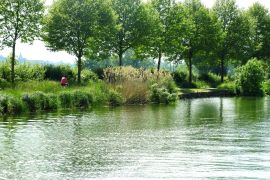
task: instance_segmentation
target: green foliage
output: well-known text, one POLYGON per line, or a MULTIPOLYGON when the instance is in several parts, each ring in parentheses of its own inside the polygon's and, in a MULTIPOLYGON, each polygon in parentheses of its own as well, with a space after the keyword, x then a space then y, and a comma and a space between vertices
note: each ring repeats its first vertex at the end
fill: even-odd
POLYGON ((253 22, 253 25, 254 33, 252 37, 253 41, 253 57, 255 57, 261 59, 266 59, 270 58, 270 39, 269 41, 270 34, 270 30, 269 32, 270 26, 270 17, 269 10, 265 7, 259 3, 255 3, 249 8, 247 12, 249 17, 250 17, 253 22))
POLYGON ((0 113, 1 115, 14 114, 18 114, 22 112, 23 108, 22 102, 20 100, 13 97, 8 96, 4 95, 5 96, 1 95, 0 98, 0 113))
POLYGON ((236 94, 236 85, 234 81, 228 81, 230 82, 225 82, 221 84, 217 87, 219 90, 224 90, 229 91, 229 92, 234 94, 235 92, 236 94))
POLYGON ((71 108, 72 106, 72 100, 73 96, 72 92, 66 91, 62 92, 61 92, 58 97, 60 102, 61 107, 64 108, 71 108))
POLYGON ((215 48, 218 42, 219 28, 217 19, 205 8, 199 0, 186 0, 183 4, 179 3, 173 7, 169 15, 168 20, 169 25, 168 30, 169 35, 170 33, 170 38, 168 41, 171 47, 169 53, 172 60, 180 61, 184 59, 188 67, 189 75, 189 83, 192 84, 192 74, 194 61, 199 57, 203 57, 208 56, 212 53, 215 53, 215 48))
POLYGON ((18 81, 27 81, 32 80, 39 81, 44 80, 45 74, 45 70, 43 66, 41 65, 33 65, 26 63, 17 65, 15 71, 15 80, 18 81))
POLYGON ((250 58, 251 49, 252 45, 251 39, 253 33, 252 26, 252 21, 238 8, 235 0, 217 0, 213 8, 213 12, 218 19, 221 25, 220 29, 221 31, 218 38, 218 42, 216 50, 217 55, 220 60, 221 78, 222 82, 226 72, 226 67, 229 61, 230 60, 234 60, 236 59, 241 62, 235 62, 238 64, 245 64, 246 60, 250 58))
MULTIPOLYGON (((40 65, 33 65, 29 63, 21 63, 16 65, 15 74, 15 79, 17 82, 20 81, 24 81, 24 82, 28 81, 33 80, 37 81, 44 80, 45 75, 45 71, 44 66, 40 65)), ((0 64, 0 78, 4 79, 5 81, 9 81, 10 83, 11 77, 11 71, 10 66, 8 62, 3 62, 1 63, 0 64)))
POLYGON ((264 94, 270 95, 270 81, 268 80, 266 81, 264 81, 262 85, 263 89, 263 91, 266 93, 264 94))
POLYGON ((0 90, 7 88, 10 88, 11 86, 11 85, 7 80, 0 78, 0 90))
POLYGON ((93 102, 94 101, 93 98, 92 94, 81 91, 75 91, 74 93, 73 91, 72 98, 72 105, 77 108, 88 108, 93 102))
POLYGON ((122 59, 125 52, 131 48, 135 48, 143 43, 147 41, 147 35, 151 34, 153 29, 152 28, 153 20, 154 16, 151 14, 152 10, 149 6, 143 4, 141 0, 112 0, 112 7, 116 15, 116 28, 111 31, 106 32, 110 35, 105 46, 109 44, 109 47, 101 46, 100 51, 104 53, 108 52, 112 52, 114 54, 118 55, 119 59, 119 65, 122 66, 123 64, 122 59), (112 51, 108 51, 108 47, 111 50, 112 51))
POLYGON ((109 105, 114 106, 118 106, 123 104, 124 102, 124 100, 120 93, 118 93, 118 92, 114 90, 110 90, 108 95, 108 99, 109 105))
POLYGON ((204 73, 199 75, 198 80, 203 81, 210 85, 210 86, 214 88, 218 86, 220 83, 220 78, 219 76, 215 74, 210 72, 211 73, 204 73))
POLYGON ((0 21, 0 39, 3 40, 0 46, 8 47, 12 48, 11 65, 11 82, 14 83, 15 79, 15 66, 16 44, 18 40, 19 40, 25 43, 34 41, 34 39, 40 35, 41 21, 43 17, 44 9, 44 2, 40 0, 1 0, 0 21))
POLYGON ((25 104, 27 105, 28 109, 32 112, 48 110, 56 110, 57 108, 58 103, 57 102, 57 96, 55 95, 50 94, 46 94, 42 92, 35 92, 35 93, 28 95, 24 95, 22 99, 25 104))
POLYGON ((45 81, 36 81, 20 82, 16 84, 16 89, 15 91, 28 92, 43 91, 41 92, 48 93, 55 93, 60 91, 64 88, 61 87, 59 82, 51 81, 47 81, 43 80, 45 81))
POLYGON ((10 81, 11 79, 11 71, 9 63, 7 61, 5 62, 1 62, 0 65, 0 78, 5 79, 3 80, 10 81))
POLYGON ((265 71, 264 66, 262 62, 257 60, 258 59, 250 59, 247 64, 237 69, 236 82, 236 86, 237 90, 239 90, 242 95, 249 96, 259 96, 263 95, 262 84, 265 79, 265 71))
POLYGON ((93 71, 92 71, 88 69, 83 69, 85 70, 82 70, 81 74, 82 82, 86 83, 90 81, 97 81, 98 79, 97 73, 96 75, 93 71))
POLYGON ((178 97, 177 93, 170 93, 168 89, 165 87, 156 83, 157 84, 153 84, 151 88, 151 93, 150 98, 152 102, 157 103, 168 104, 176 101, 178 97))
POLYGON ((60 50, 64 50, 73 55, 77 56, 78 76, 78 80, 79 84, 81 81, 82 61, 82 57, 85 56, 89 48, 91 49, 91 45, 99 41, 94 38, 99 37, 103 37, 107 35, 104 31, 109 31, 110 29, 105 27, 112 25, 113 19, 113 15, 109 5, 110 5, 110 1, 98 0, 75 1, 67 0, 59 0, 54 3, 49 10, 49 12, 44 21, 43 32, 43 39, 51 49, 56 51, 60 50))
POLYGON ((44 66, 45 70, 45 79, 47 80, 60 81, 63 76, 66 76, 69 82, 72 82, 76 80, 76 75, 72 67, 68 65, 46 65, 44 66))

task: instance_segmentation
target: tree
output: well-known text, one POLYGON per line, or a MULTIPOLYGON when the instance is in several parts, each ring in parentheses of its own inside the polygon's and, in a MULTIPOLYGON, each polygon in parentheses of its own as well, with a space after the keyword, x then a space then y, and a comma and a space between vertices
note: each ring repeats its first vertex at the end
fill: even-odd
POLYGON ((252 56, 259 59, 266 59, 270 58, 270 15, 268 9, 267 9, 262 5, 257 2, 258 3, 253 4, 248 10, 248 14, 252 19, 254 23, 254 35, 252 39, 253 39, 254 47, 253 54, 252 56))
POLYGON ((218 49, 217 53, 220 60, 221 78, 221 82, 224 82, 225 70, 226 63, 231 59, 242 59, 241 61, 248 59, 249 53, 251 49, 251 43, 250 39, 252 32, 251 25, 249 20, 245 14, 239 10, 236 4, 235 0, 217 0, 213 8, 213 12, 215 13, 219 20, 221 24, 221 33, 220 39, 218 45, 218 49))
POLYGON ((171 53, 174 54, 174 57, 180 59, 185 59, 187 65, 189 70, 189 83, 192 84, 192 71, 193 61, 198 57, 211 53, 216 46, 217 41, 218 27, 217 23, 214 17, 212 17, 208 9, 205 8, 199 0, 186 0, 183 4, 179 4, 175 6, 170 15, 170 25, 169 32, 171 40, 171 53))
POLYGON ((140 0, 112 0, 113 4, 113 8, 117 16, 117 24, 116 22, 117 30, 111 35, 111 39, 107 43, 111 45, 111 49, 112 53, 117 54, 119 58, 119 66, 123 66, 123 55, 126 51, 130 49, 135 48, 144 42, 145 42, 147 35, 151 33, 152 28, 149 24, 152 18, 151 13, 151 9, 143 4, 140 0))
POLYGON ((41 23, 44 11, 44 6, 43 1, 39 0, 1 0, 0 23, 0 38, 2 42, 2 46, 12 48, 11 63, 11 81, 14 85, 15 77, 15 66, 16 44, 19 39, 20 41, 26 43, 31 42, 40 35, 41 23))
POLYGON ((151 14, 152 18, 152 27, 151 34, 149 34, 146 41, 142 43, 142 46, 138 47, 142 54, 143 53, 155 59, 158 59, 158 63, 157 68, 158 72, 160 71, 161 61, 163 56, 166 54, 168 46, 168 37, 169 35, 167 30, 169 25, 168 20, 168 16, 172 7, 175 1, 171 0, 151 0, 149 4, 149 5, 153 10, 151 14))
POLYGON ((44 32, 43 37, 44 40, 47 44, 48 48, 54 51, 64 50, 73 55, 77 56, 78 78, 78 83, 82 82, 81 81, 82 61, 83 56, 85 56, 88 50, 96 39, 103 36, 106 36, 106 31, 109 31, 109 27, 113 25, 114 19, 114 15, 110 7, 110 1, 94 0, 59 0, 54 3, 50 9, 48 14, 45 19, 44 23, 43 32, 44 32))

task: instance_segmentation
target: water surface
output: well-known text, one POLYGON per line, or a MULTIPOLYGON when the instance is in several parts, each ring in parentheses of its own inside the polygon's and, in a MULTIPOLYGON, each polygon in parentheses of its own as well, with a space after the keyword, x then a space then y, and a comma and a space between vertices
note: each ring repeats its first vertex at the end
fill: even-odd
POLYGON ((182 101, 174 105, 166 106, 158 105, 123 107, 114 109, 104 108, 95 109, 90 112, 49 114, 30 117, 0 119, 0 179, 129 179, 262 179, 269 179, 270 175, 270 99, 266 98, 212 98, 210 99, 198 99, 182 101))

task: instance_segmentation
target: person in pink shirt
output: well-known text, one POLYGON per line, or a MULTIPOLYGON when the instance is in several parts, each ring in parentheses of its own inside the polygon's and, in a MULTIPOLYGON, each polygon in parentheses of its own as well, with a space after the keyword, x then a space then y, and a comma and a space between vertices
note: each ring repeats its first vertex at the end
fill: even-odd
POLYGON ((63 76, 61 79, 61 86, 65 87, 68 86, 68 80, 66 76, 63 76))

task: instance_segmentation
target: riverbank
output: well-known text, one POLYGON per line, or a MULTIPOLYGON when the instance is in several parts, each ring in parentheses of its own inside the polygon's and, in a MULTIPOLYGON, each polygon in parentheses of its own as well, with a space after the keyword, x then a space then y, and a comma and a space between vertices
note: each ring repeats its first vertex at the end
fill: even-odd
POLYGON ((225 90, 211 89, 187 89, 169 90, 157 84, 150 86, 145 84, 134 82, 125 83, 121 85, 113 85, 100 80, 95 82, 91 81, 85 85, 74 85, 67 87, 60 87, 59 82, 51 81, 43 81, 39 82, 33 81, 18 84, 16 88, 0 89, 0 115, 17 115, 23 113, 53 112, 60 110, 69 110, 88 109, 97 106, 106 106, 137 105, 155 103, 167 104, 175 102, 177 98, 181 99, 211 97, 223 97, 234 96, 236 95, 225 90))
POLYGON ((212 88, 208 89, 210 88, 206 89, 180 89, 179 98, 182 99, 202 98, 219 97, 235 97, 237 94, 231 91, 223 89, 224 90, 212 88))

